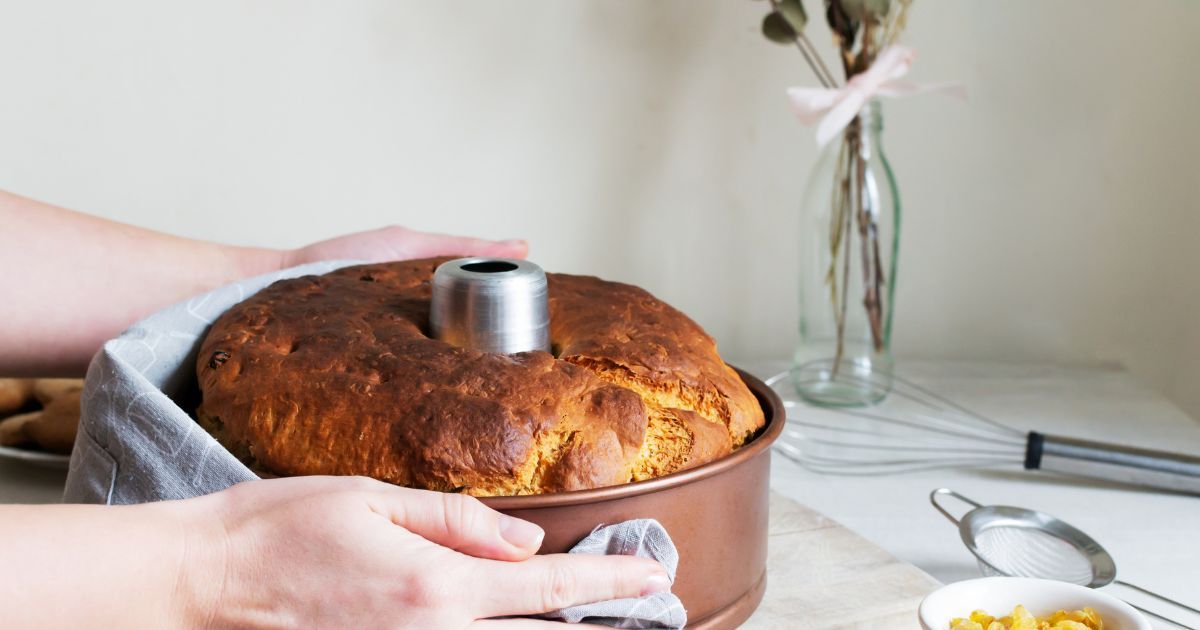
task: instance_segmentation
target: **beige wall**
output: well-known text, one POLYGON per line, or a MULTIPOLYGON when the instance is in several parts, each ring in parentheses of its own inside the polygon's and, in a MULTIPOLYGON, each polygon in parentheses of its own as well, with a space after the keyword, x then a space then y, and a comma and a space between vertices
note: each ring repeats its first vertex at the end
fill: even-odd
MULTIPOLYGON (((282 246, 388 222, 435 230, 530 238, 535 259, 550 269, 588 272, 642 284, 701 320, 732 357, 785 356, 794 340, 796 211, 803 177, 815 154, 811 133, 789 118, 782 88, 813 80, 794 52, 761 42, 756 26, 766 4, 740 0, 440 2, 154 1, 6 0, 0 4, 0 187, 111 217, 196 237, 282 246)), ((1082 363, 1121 362, 1200 417, 1200 248, 1200 159, 1199 3, 1191 2, 917 0, 907 41, 920 50, 916 80, 960 80, 971 93, 967 104, 932 95, 888 105, 886 141, 906 204, 896 346, 901 357, 941 356, 1082 363)), ((824 47, 828 32, 814 23, 811 33, 824 47)))

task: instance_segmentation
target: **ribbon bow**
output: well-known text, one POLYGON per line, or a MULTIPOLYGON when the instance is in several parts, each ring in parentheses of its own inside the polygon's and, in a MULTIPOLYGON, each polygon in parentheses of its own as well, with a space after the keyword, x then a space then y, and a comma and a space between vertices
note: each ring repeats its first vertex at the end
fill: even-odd
POLYGON ((817 124, 816 137, 819 146, 823 146, 838 135, 859 113, 869 101, 876 97, 896 97, 934 91, 949 92, 960 98, 965 98, 965 90, 960 85, 950 84, 922 85, 900 80, 909 70, 915 57, 915 50, 902 46, 889 46, 882 51, 868 69, 850 78, 845 85, 839 88, 823 88, 793 87, 786 90, 795 113, 802 123, 809 125, 817 124))

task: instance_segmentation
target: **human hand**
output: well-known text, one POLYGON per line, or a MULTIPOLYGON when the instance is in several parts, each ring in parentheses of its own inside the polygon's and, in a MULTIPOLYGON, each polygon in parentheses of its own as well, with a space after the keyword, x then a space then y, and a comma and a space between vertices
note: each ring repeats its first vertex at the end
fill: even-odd
POLYGON ((284 253, 282 268, 318 261, 344 259, 378 262, 413 259, 445 255, 486 256, 512 258, 524 258, 528 252, 528 244, 522 240, 495 241, 422 232, 399 226, 391 226, 347 235, 315 243, 284 253))
POLYGON ((534 556, 544 534, 536 525, 494 512, 472 497, 401 488, 361 477, 301 477, 243 483, 223 492, 181 503, 194 513, 197 534, 189 535, 182 582, 186 617, 208 626, 469 628, 473 630, 559 627, 547 621, 487 618, 542 613, 574 605, 610 599, 636 597, 669 590, 669 579, 659 563, 640 557, 569 555, 534 556))
POLYGON ((335 259, 377 262, 452 254, 523 258, 529 249, 524 241, 491 241, 425 233, 394 226, 352 234, 293 249, 225 245, 168 235, 71 211, 0 191, 0 224, 8 234, 21 234, 22 238, 8 239, 0 250, 0 269, 6 270, 5 294, 22 297, 0 304, 5 326, 0 327, 0 374, 7 376, 83 376, 89 363, 103 343, 146 316, 162 308, 237 280, 274 272, 304 263, 335 259))

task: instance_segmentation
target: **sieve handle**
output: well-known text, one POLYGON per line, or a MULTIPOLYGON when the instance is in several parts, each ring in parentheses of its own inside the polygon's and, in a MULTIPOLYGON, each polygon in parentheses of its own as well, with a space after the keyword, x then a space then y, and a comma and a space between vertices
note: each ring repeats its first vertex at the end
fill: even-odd
MULTIPOLYGON (((1114 579, 1112 583, 1129 588, 1188 611, 1196 615, 1200 615, 1200 609, 1170 598, 1137 585, 1117 579, 1114 579)), ((1186 627, 1171 619, 1163 617, 1154 613, 1149 613, 1155 616, 1168 621, 1174 624, 1186 627)))
POLYGON ((955 498, 976 508, 982 507, 980 504, 948 488, 939 488, 931 492, 930 497, 930 501, 934 507, 956 526, 959 525, 959 519, 955 518, 952 514, 939 503, 938 497, 942 495, 947 495, 955 498))
POLYGON ((1200 495, 1200 457, 1059 436, 1030 432, 1027 439, 1025 469, 1038 469, 1192 494, 1200 495))

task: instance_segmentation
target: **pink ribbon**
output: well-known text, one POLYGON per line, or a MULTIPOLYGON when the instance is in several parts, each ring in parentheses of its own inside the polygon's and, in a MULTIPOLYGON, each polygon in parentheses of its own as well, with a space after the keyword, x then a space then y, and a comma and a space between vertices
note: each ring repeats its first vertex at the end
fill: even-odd
POLYGON ((816 124, 816 138, 818 145, 823 146, 840 134, 871 100, 877 97, 897 97, 929 92, 947 92, 965 100, 965 90, 961 85, 951 84, 922 85, 900 80, 909 70, 915 57, 915 50, 901 46, 890 46, 881 52, 867 70, 852 77, 844 86, 837 88, 792 87, 787 89, 787 94, 796 115, 802 123, 810 126, 816 124))

